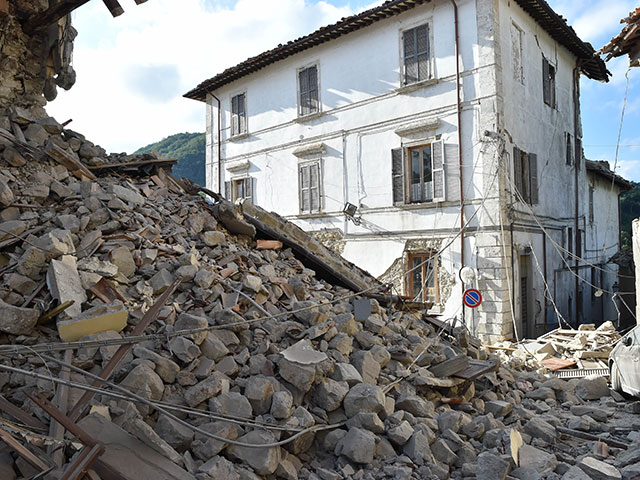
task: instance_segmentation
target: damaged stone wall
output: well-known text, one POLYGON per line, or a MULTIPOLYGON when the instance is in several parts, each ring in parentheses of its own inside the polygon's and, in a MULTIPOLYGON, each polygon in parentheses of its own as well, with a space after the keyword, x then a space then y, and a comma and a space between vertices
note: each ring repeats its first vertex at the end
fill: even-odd
POLYGON ((68 90, 75 82, 75 73, 71 65, 73 41, 77 34, 71 23, 69 15, 51 26, 28 34, 23 27, 27 20, 34 15, 43 11, 49 7, 49 0, 11 0, 0 8, 0 114, 6 114, 9 107, 16 106, 28 108, 39 118, 46 116, 43 107, 57 96, 57 86, 68 90))
POLYGON ((314 232, 310 232, 312 236, 322 243, 326 247, 341 255, 343 254, 345 247, 346 243, 343 236, 342 232, 338 229, 323 229, 323 230, 314 232))
MULTIPOLYGON (((409 254, 427 252, 431 251, 436 252, 440 250, 441 246, 441 239, 413 239, 406 242, 404 251, 402 257, 397 258, 387 270, 378 279, 384 283, 392 283, 396 290, 404 294, 408 293, 406 288, 404 273, 410 269, 409 264, 409 254)), ((442 267, 442 263, 440 257, 438 259, 438 280, 440 301, 436 308, 440 305, 444 305, 450 297, 455 283, 455 277, 442 267)))

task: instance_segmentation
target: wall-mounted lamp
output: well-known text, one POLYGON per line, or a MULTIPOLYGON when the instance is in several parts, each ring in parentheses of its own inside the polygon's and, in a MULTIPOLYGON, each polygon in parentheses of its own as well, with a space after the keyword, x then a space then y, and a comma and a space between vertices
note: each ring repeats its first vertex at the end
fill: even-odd
POLYGON ((343 212, 346 216, 348 220, 350 220, 356 225, 360 225, 361 221, 361 219, 355 216, 357 212, 358 208, 357 206, 349 202, 348 202, 344 204, 343 212))

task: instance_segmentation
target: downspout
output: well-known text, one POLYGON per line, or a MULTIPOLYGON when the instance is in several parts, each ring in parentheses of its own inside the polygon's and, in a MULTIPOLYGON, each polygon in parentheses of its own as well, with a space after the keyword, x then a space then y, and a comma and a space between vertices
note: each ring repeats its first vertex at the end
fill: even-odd
POLYGON ((222 160, 222 156, 221 154, 222 150, 221 145, 222 140, 221 137, 221 121, 222 117, 221 108, 221 102, 219 98, 210 91, 206 92, 213 97, 217 102, 218 106, 217 111, 218 111, 217 132, 218 163, 218 193, 224 197, 226 192, 223 192, 222 160))
POLYGON ((577 256, 579 251, 581 236, 579 230, 579 171, 582 160, 582 149, 577 150, 580 145, 579 136, 580 132, 578 126, 580 120, 579 111, 579 98, 578 85, 580 72, 578 66, 575 67, 573 76, 574 106, 574 135, 575 147, 574 174, 574 256, 574 262, 575 272, 574 297, 576 304, 575 313, 576 317, 575 326, 577 329, 579 320, 579 315, 582 308, 579 305, 579 279, 577 274, 579 263, 577 256))
MULTIPOLYGON (((462 145, 461 120, 461 95, 460 72, 459 43, 458 16, 458 9, 455 0, 450 0, 453 7, 454 13, 455 48, 456 68, 456 91, 457 97, 456 101, 457 113, 458 152, 459 174, 460 210, 459 216, 460 218, 460 268, 463 268, 465 264, 465 251, 464 247, 465 239, 463 228, 464 228, 464 209, 463 168, 462 145)), ((461 282, 462 294, 465 289, 465 284, 461 282)), ((464 320, 464 307, 462 313, 464 320)))
MULTIPOLYGON (((543 260, 543 275, 545 286, 548 291, 547 266, 547 254, 546 235, 544 231, 541 231, 542 240, 543 260)), ((547 308, 546 293, 543 297, 544 318, 545 328, 545 332, 548 327, 548 310, 547 308)))

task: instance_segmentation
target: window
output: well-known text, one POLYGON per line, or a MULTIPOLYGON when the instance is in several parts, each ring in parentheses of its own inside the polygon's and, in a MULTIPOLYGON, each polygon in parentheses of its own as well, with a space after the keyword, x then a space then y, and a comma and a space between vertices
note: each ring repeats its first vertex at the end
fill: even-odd
POLYGON ((574 245, 573 242, 573 230, 570 226, 567 229, 567 243, 566 250, 571 254, 573 254, 574 245))
POLYGON ((512 23, 511 30, 512 55, 513 65, 514 80, 524 85, 524 71, 522 59, 523 57, 523 31, 516 25, 512 23))
POLYGON ((225 198, 233 202, 242 199, 248 200, 253 202, 253 191, 254 193, 253 182, 255 180, 251 177, 244 177, 225 182, 225 198))
POLYGON ((299 116, 304 116, 320 112, 318 81, 318 65, 314 65, 307 68, 302 69, 298 71, 299 105, 299 116))
POLYGON ((556 69, 543 55, 543 70, 543 97, 544 103, 553 108, 557 107, 556 106, 556 88, 555 83, 556 69))
POLYGON ((520 196, 522 201, 533 205, 538 203, 537 159, 537 155, 532 153, 526 153, 514 146, 514 176, 516 189, 520 196))
POLYGON ((426 253, 415 253, 409 255, 409 268, 410 272, 408 276, 408 292, 410 297, 413 301, 439 303, 439 297, 438 273, 437 262, 437 257, 433 255, 433 251, 426 253))
POLYGON ((573 155, 573 137, 569 132, 565 133, 566 145, 566 154, 565 152, 566 160, 566 165, 569 166, 573 165, 574 156, 573 155))
POLYGON ((243 134, 247 132, 246 109, 246 93, 242 93, 232 97, 231 122, 231 135, 234 136, 243 134))
POLYGON ((594 221, 594 187, 590 185, 589 190, 589 223, 593 223, 594 221))
POLYGON ((411 203, 438 202, 445 200, 444 144, 442 140, 428 144, 404 149, 400 148, 392 150, 392 172, 393 200, 394 204, 411 203))
POLYGON ((427 24, 423 24, 414 28, 404 31, 402 36, 404 65, 403 85, 407 85, 431 78, 429 55, 429 28, 427 24))
POLYGON ((299 195, 300 213, 305 214, 316 213, 321 210, 320 174, 320 173, 320 161, 299 165, 299 195))

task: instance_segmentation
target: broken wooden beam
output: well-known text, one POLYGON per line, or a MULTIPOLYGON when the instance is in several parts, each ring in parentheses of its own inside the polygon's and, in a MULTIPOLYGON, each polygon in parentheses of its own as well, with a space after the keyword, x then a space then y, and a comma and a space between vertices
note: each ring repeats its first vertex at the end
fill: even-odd
MULTIPOLYGON (((69 387, 64 384, 60 384, 57 389, 54 399, 58 408, 65 415, 68 409, 69 387)), ((52 419, 49 426, 49 436, 59 440, 64 439, 65 427, 56 420, 52 419)), ((48 450, 48 454, 52 456, 52 460, 58 468, 64 466, 64 449, 60 449, 55 446, 51 446, 48 450)), ((71 372, 68 367, 62 366, 60 373, 61 380, 69 381, 71 372)), ((73 355, 73 351, 69 350, 65 352, 64 359, 66 363, 71 363, 73 355)))
POLYGON ((23 28, 26 33, 32 33, 36 31, 44 29, 57 22, 62 18, 69 14, 76 9, 88 2, 90 0, 60 0, 59 2, 40 13, 32 16, 28 20, 24 25, 23 28))
POLYGON ((98 458, 104 451, 104 445, 98 444, 91 447, 85 447, 75 460, 69 464, 60 480, 81 480, 89 471, 98 458))
MULTIPOLYGON (((167 289, 156 301, 146 313, 131 333, 132 336, 140 335, 157 316, 169 298, 177 288, 181 281, 179 278, 171 284, 167 289)), ((129 351, 133 348, 133 344, 126 344, 119 347, 119 348, 106 365, 100 375, 101 378, 108 379, 129 351)), ((86 391, 69 413, 69 418, 75 421, 77 421, 95 394, 94 392, 86 391)), ((95 380, 92 385, 96 387, 101 385, 102 382, 95 380)))
POLYGON ((103 0, 103 2, 110 12, 114 18, 119 16, 123 14, 124 10, 117 0, 103 0))
POLYGON ((465 369, 469 366, 469 358, 465 355, 457 355, 429 368, 429 370, 434 376, 442 378, 449 377, 458 373, 465 369))
POLYGON ((599 441, 603 442, 612 447, 617 448, 622 448, 627 449, 631 445, 614 439, 603 437, 598 436, 593 434, 563 427, 556 427, 557 432, 586 440, 595 441, 599 441))
POLYGON ((0 429, 0 439, 3 441, 30 464, 43 472, 51 469, 51 467, 44 462, 36 455, 24 446, 14 437, 8 432, 1 428, 0 429))
POLYGON ((72 172, 75 176, 81 180, 95 180, 96 176, 84 165, 79 160, 52 142, 49 142, 45 148, 45 152, 51 159, 60 164, 72 172))
POLYGON ((7 400, 4 396, 0 395, 0 410, 1 410, 25 425, 39 430, 43 432, 46 431, 46 426, 39 420, 13 404, 7 400))

